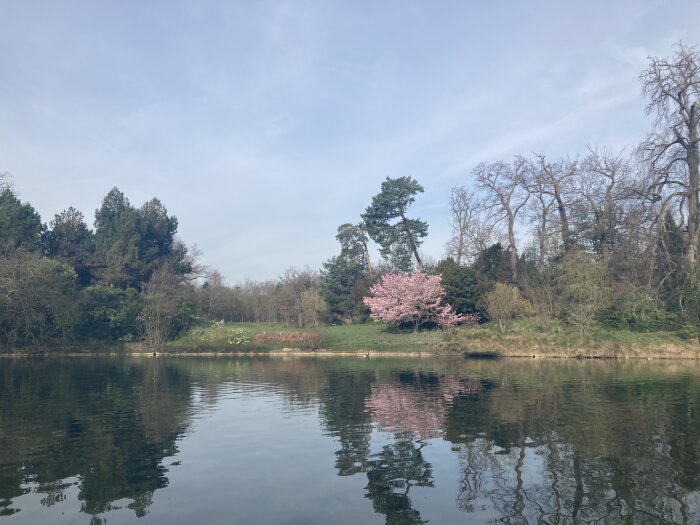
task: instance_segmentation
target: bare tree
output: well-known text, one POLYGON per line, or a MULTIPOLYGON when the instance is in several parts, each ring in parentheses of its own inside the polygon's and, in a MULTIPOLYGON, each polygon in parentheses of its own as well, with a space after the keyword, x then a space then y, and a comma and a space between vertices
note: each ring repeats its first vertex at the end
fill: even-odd
POLYGON ((311 326, 318 327, 320 323, 320 315, 326 310, 326 305, 317 288, 313 288, 303 291, 301 299, 301 305, 303 313, 304 326, 311 326))
POLYGON ((470 192, 463 186, 457 186, 452 189, 450 200, 452 235, 446 246, 447 256, 451 257, 460 265, 470 261, 479 253, 494 243, 494 224, 484 218, 484 204, 480 202, 474 192, 470 192))
POLYGON ((672 57, 668 58, 649 57, 649 67, 641 73, 642 91, 648 99, 647 114, 655 114, 654 129, 637 150, 640 158, 648 164, 650 171, 649 193, 653 200, 661 202, 660 217, 664 216, 669 209, 675 209, 687 233, 685 238, 687 270, 693 285, 697 284, 698 249, 700 242, 700 143, 700 55, 697 49, 678 42, 672 57))
POLYGON ((515 224, 518 214, 528 202, 530 195, 525 189, 525 182, 526 160, 521 157, 517 157, 512 164, 501 161, 490 164, 480 163, 474 171, 479 187, 487 192, 487 203, 486 208, 491 211, 491 215, 494 223, 504 221, 507 225, 512 277, 516 283, 518 278, 517 271, 518 256, 515 235, 515 224))
POLYGON ((201 296, 200 307, 203 313, 211 319, 220 320, 234 320, 228 307, 230 302, 227 292, 231 289, 226 286, 226 282, 220 271, 214 270, 209 272, 201 296))
POLYGON ((316 272, 308 268, 301 270, 293 268, 289 268, 281 275, 279 280, 284 303, 283 310, 285 313, 285 322, 289 323, 291 317, 293 317, 298 328, 305 326, 304 305, 304 299, 310 290, 318 290, 318 276, 316 272))
POLYGON ((571 179, 575 176, 578 168, 576 161, 566 160, 563 159, 556 162, 548 162, 544 154, 535 154, 536 176, 539 188, 543 193, 553 198, 556 204, 559 220, 562 242, 565 253, 569 252, 573 246, 568 209, 569 204, 568 199, 571 179))
POLYGON ((177 307, 179 295, 180 278, 166 262, 155 269, 143 289, 144 306, 140 318, 144 339, 147 347, 154 352, 162 351, 167 340, 171 337, 176 319, 177 307))
POLYGON ((525 173, 524 184, 528 192, 533 198, 530 202, 528 212, 537 222, 535 227, 537 240, 538 252, 538 272, 543 275, 545 265, 550 224, 550 219, 555 203, 555 199, 547 190, 544 179, 540 175, 540 173, 535 163, 529 162, 525 173))
POLYGON ((587 155, 581 163, 580 176, 576 177, 575 186, 580 200, 578 207, 579 215, 578 220, 579 232, 591 241, 594 252, 601 258, 604 265, 608 265, 610 257, 610 252, 617 240, 617 229, 620 212, 619 201, 624 198, 620 191, 622 184, 630 177, 631 165, 629 159, 624 156, 622 152, 615 155, 604 149, 600 151, 596 148, 590 147, 587 155))

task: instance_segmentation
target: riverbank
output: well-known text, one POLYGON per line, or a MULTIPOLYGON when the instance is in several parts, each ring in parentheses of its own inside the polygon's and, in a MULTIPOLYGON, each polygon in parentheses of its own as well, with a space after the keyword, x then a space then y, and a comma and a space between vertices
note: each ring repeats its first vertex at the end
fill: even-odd
POLYGON ((696 359, 700 359, 700 344, 697 338, 679 331, 657 332, 638 332, 605 328, 593 328, 585 335, 554 320, 531 318, 513 322, 503 334, 492 323, 471 328, 462 327, 448 331, 426 330, 417 332, 393 329, 382 324, 370 323, 359 325, 331 326, 303 329, 287 328, 271 324, 213 324, 208 327, 199 327, 186 336, 168 345, 168 352, 185 353, 246 353, 335 355, 348 353, 362 355, 464 355, 478 357, 522 357, 696 359))
POLYGON ((515 322, 503 334, 493 325, 485 325, 470 329, 461 329, 446 333, 439 346, 442 352, 458 352, 474 356, 515 357, 588 358, 617 359, 700 359, 700 343, 697 338, 680 331, 639 332, 599 327, 593 328, 587 333, 583 334, 554 320, 531 318, 515 322))
MULTIPOLYGON (((276 324, 254 323, 210 323, 193 328, 188 334, 168 344, 163 354, 214 356, 228 355, 313 356, 336 356, 340 355, 413 357, 444 356, 632 359, 700 359, 700 344, 697 338, 680 331, 652 332, 637 332, 596 327, 584 335, 554 320, 531 318, 513 322, 503 334, 492 323, 471 328, 462 327, 448 331, 426 330, 416 332, 395 329, 376 323, 357 325, 327 326, 299 329, 276 324)), ((52 355, 75 356, 102 355, 153 355, 142 343, 134 342, 97 343, 80 342, 67 344, 56 344, 19 350, 1 355, 52 355)))

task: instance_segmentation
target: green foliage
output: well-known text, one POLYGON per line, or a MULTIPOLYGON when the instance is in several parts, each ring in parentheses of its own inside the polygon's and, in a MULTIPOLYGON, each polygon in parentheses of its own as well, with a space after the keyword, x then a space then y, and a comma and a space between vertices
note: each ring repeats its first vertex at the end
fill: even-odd
POLYGON ((0 270, 0 341, 12 346, 39 342, 53 337, 106 340, 132 340, 138 332, 137 319, 143 308, 143 299, 138 292, 157 270, 166 264, 173 274, 172 297, 168 298, 172 334, 177 335, 189 329, 196 312, 196 303, 182 293, 188 288, 182 284, 182 275, 192 272, 192 263, 185 247, 175 239, 177 219, 169 215, 160 201, 153 199, 136 209, 116 187, 110 191, 96 213, 96 231, 94 235, 86 225, 82 213, 71 207, 56 215, 47 228, 42 227, 39 216, 30 205, 22 203, 0 177, 0 270), (79 294, 76 289, 76 283, 86 287, 79 294), (40 247, 47 258, 35 253, 40 247), (101 285, 90 286, 97 279, 101 285))
POLYGON ((501 243, 496 243, 478 254, 472 266, 475 272, 484 278, 492 282, 512 282, 512 273, 510 267, 510 259, 509 252, 503 249, 501 243))
POLYGON ((679 337, 684 340, 695 340, 697 341, 700 337, 700 328, 694 324, 686 323, 682 323, 676 331, 676 332, 679 337))
POLYGON ((419 267, 423 266, 416 251, 421 244, 423 238, 427 236, 428 226, 426 222, 419 219, 409 219, 406 215, 407 208, 414 202, 416 194, 424 191, 422 186, 416 181, 410 177, 401 177, 394 179, 388 177, 382 184, 380 193, 374 196, 370 205, 362 216, 367 228, 367 232, 372 239, 380 245, 380 254, 391 261, 399 271, 410 271, 413 267, 411 257, 416 256, 419 267))
POLYGON ((174 313, 171 338, 176 338, 186 333, 194 324, 197 317, 197 306, 195 302, 183 296, 181 296, 176 298, 176 304, 174 313))
POLYGON ((341 250, 340 257, 346 259, 365 270, 367 269, 369 262, 367 259, 367 248, 368 238, 364 230, 364 224, 356 225, 345 223, 338 227, 336 238, 341 245, 341 250))
POLYGON ((507 285, 503 283, 496 283, 494 289, 487 293, 484 299, 484 305, 489 319, 497 324, 501 332, 504 332, 507 324, 512 320, 522 317, 524 313, 528 311, 528 305, 522 298, 518 289, 514 286, 507 285))
POLYGON ((34 253, 18 251, 9 256, 0 258, 0 341, 12 347, 41 341, 53 337, 67 337, 71 335, 76 314, 74 304, 77 276, 69 266, 34 253))
POLYGON ((29 203, 22 203, 9 187, 5 187, 0 190, 0 251, 7 253, 17 249, 22 249, 28 251, 35 251, 39 249, 40 245, 42 229, 41 219, 39 215, 29 203))
POLYGON ((559 309, 564 321, 578 328, 584 335, 598 321, 602 313, 610 304, 610 289, 606 269, 600 261, 596 260, 592 254, 582 251, 575 251, 562 259, 558 266, 557 283, 559 287, 559 309))
POLYGON ((93 285, 82 290, 79 299, 80 320, 77 327, 76 334, 79 339, 114 340, 133 340, 138 332, 137 320, 143 306, 143 300, 135 289, 124 290, 117 288, 100 285, 93 285))
POLYGON ((608 326, 621 329, 628 329, 636 331, 657 331, 666 329, 675 323, 667 311, 666 311, 644 291, 636 291, 622 297, 614 302, 603 314, 604 323, 608 326))
POLYGON ((445 303, 450 304, 457 314, 461 314, 477 312, 482 309, 485 295, 494 288, 494 283, 478 272, 472 267, 459 266, 451 257, 439 262, 436 268, 436 273, 441 275, 443 287, 445 291, 445 303))
POLYGON ((684 233, 671 214, 667 213, 661 226, 658 239, 658 247, 655 268, 656 277, 660 283, 659 291, 661 299, 667 310, 681 316, 685 315, 683 307, 684 302, 684 296, 693 283, 689 283, 684 259, 686 255, 685 250, 684 233))
POLYGON ((177 243, 175 237, 178 223, 176 218, 167 214, 167 210, 158 199, 153 199, 137 209, 133 207, 123 193, 114 187, 103 200, 101 208, 95 211, 95 240, 98 259, 100 263, 99 276, 104 283, 124 288, 133 287, 141 288, 158 266, 167 260, 175 270, 182 274, 188 273, 193 269, 187 262, 187 252, 183 245, 177 243))
MULTIPOLYGON (((695 280, 688 275, 686 245, 684 238, 686 234, 678 224, 672 214, 667 213, 659 231, 656 267, 656 276, 659 281, 658 287, 660 298, 666 310, 669 314, 669 319, 674 319, 685 326, 689 325, 700 326, 700 288, 695 280)), ((681 327, 681 333, 688 333, 688 329, 681 327)))
POLYGON ((136 212, 124 194, 114 187, 103 200, 101 207, 95 213, 95 237, 97 256, 100 264, 98 274, 100 280, 110 285, 122 287, 132 286, 138 283, 131 274, 130 269, 138 258, 138 243, 136 229, 136 212))
POLYGON ((56 215, 54 219, 43 233, 41 239, 44 254, 71 266, 76 271, 80 285, 87 285, 91 282, 94 263, 95 243, 93 234, 85 224, 83 214, 72 207, 56 215))
POLYGON ((332 258, 324 263, 320 278, 320 293, 327 305, 325 316, 325 321, 331 324, 338 324, 363 322, 369 318, 369 310, 362 301, 363 297, 369 294, 369 281, 364 275, 362 266, 351 259, 341 256, 332 258))
POLYGON ((138 238, 139 265, 135 270, 140 274, 141 282, 146 282, 157 265, 165 260, 170 260, 174 254, 173 250, 178 224, 177 217, 167 215, 167 210, 159 200, 154 198, 137 210, 136 223, 138 238))

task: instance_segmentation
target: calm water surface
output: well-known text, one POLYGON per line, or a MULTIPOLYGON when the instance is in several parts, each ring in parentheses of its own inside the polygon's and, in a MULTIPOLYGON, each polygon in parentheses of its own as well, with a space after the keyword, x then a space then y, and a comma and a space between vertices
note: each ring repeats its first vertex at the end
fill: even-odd
POLYGON ((700 523, 700 368, 693 363, 631 363, 524 360, 478 361, 439 359, 385 360, 337 359, 78 358, 35 360, 0 359, 0 524, 129 523, 180 524, 276 524, 641 523, 700 523))

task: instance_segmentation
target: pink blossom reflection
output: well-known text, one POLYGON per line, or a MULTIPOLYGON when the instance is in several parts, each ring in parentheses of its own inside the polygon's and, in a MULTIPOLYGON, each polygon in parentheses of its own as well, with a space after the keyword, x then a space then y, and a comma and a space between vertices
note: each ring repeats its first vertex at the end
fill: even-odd
POLYGON ((399 438, 406 439, 423 440, 442 436, 444 432, 447 413, 455 397, 459 395, 468 395, 480 392, 481 386, 479 382, 466 382, 455 379, 448 379, 442 378, 436 386, 429 389, 419 389, 412 385, 386 384, 376 384, 372 386, 372 394, 365 400, 365 405, 372 415, 373 421, 377 423, 379 430, 400 434, 399 438))

